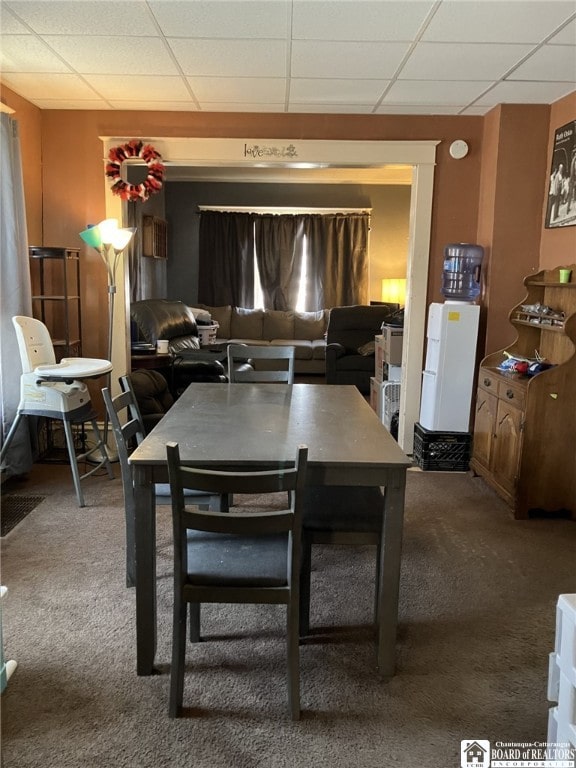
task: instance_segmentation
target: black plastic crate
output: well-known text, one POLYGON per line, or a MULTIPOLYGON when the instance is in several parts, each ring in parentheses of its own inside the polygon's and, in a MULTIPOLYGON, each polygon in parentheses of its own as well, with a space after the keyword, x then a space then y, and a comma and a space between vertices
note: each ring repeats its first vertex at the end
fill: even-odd
POLYGON ((416 422, 414 433, 413 459, 422 470, 443 471, 468 471, 471 456, 472 433, 435 431, 427 430, 416 422))

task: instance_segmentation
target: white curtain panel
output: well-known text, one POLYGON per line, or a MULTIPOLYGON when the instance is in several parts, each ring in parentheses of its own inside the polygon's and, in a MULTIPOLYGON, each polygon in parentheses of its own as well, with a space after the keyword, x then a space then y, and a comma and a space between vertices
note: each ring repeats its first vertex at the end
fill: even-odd
MULTIPOLYGON (((25 205, 18 127, 17 121, 5 113, 0 113, 0 298, 1 341, 0 346, 0 390, 2 443, 15 418, 20 397, 21 362, 15 333, 11 319, 14 315, 32 315, 32 306, 25 205)), ((10 445, 3 468, 10 476, 28 472, 32 465, 32 456, 27 419, 23 419, 10 445)))

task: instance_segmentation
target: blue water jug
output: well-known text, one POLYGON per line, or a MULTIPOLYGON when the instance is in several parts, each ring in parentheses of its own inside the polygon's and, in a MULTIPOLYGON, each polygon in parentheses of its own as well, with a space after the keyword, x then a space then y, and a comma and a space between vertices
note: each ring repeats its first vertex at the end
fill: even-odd
POLYGON ((443 275, 441 292, 447 300, 472 302, 477 299, 481 291, 480 276, 484 250, 482 246, 476 244, 459 243, 446 245, 444 251, 443 275))

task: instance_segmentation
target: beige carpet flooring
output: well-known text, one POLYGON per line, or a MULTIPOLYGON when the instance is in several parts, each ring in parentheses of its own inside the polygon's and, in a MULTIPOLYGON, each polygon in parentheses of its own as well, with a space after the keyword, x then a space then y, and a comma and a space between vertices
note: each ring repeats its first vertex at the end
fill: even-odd
POLYGON ((170 646, 171 540, 168 509, 158 513, 159 675, 139 678, 135 673, 134 634, 134 591, 125 588, 122 492, 119 479, 93 478, 84 484, 88 507, 78 510, 67 468, 37 465, 17 492, 46 498, 2 540, 2 581, 10 591, 2 607, 6 655, 19 663, 1 700, 3 768, 317 768, 447 768, 460 765, 460 739, 515 741, 545 740, 547 725, 546 687, 549 652, 553 649, 557 595, 576 591, 576 524, 566 520, 514 520, 510 510, 478 479, 468 474, 409 472, 401 585, 397 675, 385 683, 374 672, 374 648, 370 626, 373 595, 373 549, 367 548, 317 547, 314 556, 312 622, 317 634, 301 648, 302 721, 292 724, 287 715, 283 609, 275 606, 208 606, 203 613, 205 643, 188 647, 184 718, 176 721, 167 718, 170 646))

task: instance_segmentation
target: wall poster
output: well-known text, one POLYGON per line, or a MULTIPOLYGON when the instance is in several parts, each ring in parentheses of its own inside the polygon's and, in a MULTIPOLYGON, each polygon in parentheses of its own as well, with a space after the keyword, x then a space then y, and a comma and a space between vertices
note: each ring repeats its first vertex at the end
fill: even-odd
POLYGON ((551 228, 576 225, 576 120, 563 126, 556 130, 552 157, 548 193, 548 199, 545 223, 546 228, 551 228))

